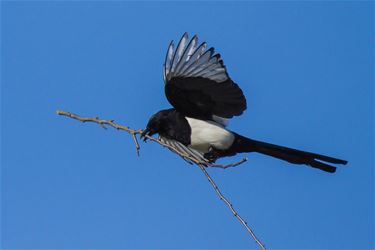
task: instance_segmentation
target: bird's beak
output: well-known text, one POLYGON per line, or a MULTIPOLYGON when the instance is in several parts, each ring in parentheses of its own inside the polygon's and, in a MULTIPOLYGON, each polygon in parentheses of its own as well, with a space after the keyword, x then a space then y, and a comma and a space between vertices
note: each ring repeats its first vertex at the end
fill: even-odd
POLYGON ((147 139, 148 138, 144 136, 148 135, 149 131, 150 132, 149 128, 147 128, 144 130, 143 131, 141 134, 140 138, 144 140, 142 141, 146 141, 147 139))

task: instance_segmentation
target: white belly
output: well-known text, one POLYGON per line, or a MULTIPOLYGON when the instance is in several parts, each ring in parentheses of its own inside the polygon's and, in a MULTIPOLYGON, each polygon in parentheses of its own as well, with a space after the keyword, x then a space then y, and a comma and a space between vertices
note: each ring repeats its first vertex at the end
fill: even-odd
POLYGON ((187 120, 191 128, 191 143, 189 146, 203 153, 207 153, 210 146, 220 150, 224 150, 229 148, 232 144, 234 140, 234 135, 219 124, 215 122, 211 121, 205 121, 197 119, 186 117, 187 120))

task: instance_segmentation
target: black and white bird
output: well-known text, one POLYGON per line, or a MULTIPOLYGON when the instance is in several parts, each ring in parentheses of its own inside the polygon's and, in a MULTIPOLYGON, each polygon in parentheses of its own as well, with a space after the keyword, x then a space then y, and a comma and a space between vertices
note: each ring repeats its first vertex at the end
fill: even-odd
POLYGON ((169 45, 164 65, 165 95, 173 108, 159 111, 151 117, 141 136, 159 134, 161 140, 182 153, 187 154, 201 161, 214 162, 219 158, 245 152, 256 152, 277 158, 295 164, 303 164, 331 173, 335 172, 336 167, 329 164, 346 164, 348 161, 322 155, 303 151, 254 140, 240 135, 226 128, 228 119, 242 114, 247 108, 245 96, 237 84, 230 78, 219 54, 215 53, 212 47, 208 49, 205 41, 198 46, 198 39, 196 35, 189 41, 188 34, 185 32, 175 49, 173 41, 169 45))

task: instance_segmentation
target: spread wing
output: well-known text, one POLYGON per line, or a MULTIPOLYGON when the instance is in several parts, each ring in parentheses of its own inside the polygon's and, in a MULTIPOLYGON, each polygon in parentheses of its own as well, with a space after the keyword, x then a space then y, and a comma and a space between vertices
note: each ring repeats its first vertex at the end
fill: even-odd
POLYGON ((206 43, 198 44, 198 39, 196 35, 189 41, 187 32, 182 37, 175 50, 173 40, 169 45, 165 61, 164 68, 165 93, 168 100, 174 108, 188 116, 198 118, 211 119, 218 118, 231 118, 235 116, 241 115, 246 108, 246 100, 240 87, 231 80, 223 63, 219 54, 215 54, 213 47, 206 49, 206 43))

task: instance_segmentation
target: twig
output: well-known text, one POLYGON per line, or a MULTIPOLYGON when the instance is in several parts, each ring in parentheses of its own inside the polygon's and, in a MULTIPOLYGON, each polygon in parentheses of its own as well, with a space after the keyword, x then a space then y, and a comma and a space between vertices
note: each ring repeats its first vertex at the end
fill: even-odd
POLYGON ((248 160, 247 158, 243 158, 243 159, 237 162, 226 165, 218 164, 209 164, 210 167, 213 167, 225 169, 231 167, 235 167, 240 165, 244 163, 248 160))
POLYGON ((140 146, 138 142, 138 140, 136 136, 136 134, 131 134, 135 144, 137 154, 139 157, 140 146))
MULTIPOLYGON (((205 167, 213 167, 225 169, 230 167, 234 167, 239 165, 247 161, 247 158, 243 158, 241 161, 227 165, 216 164, 205 162, 199 161, 193 157, 189 155, 181 153, 171 146, 165 143, 160 140, 148 135, 145 135, 146 138, 160 145, 169 149, 173 152, 181 157, 186 161, 191 164, 196 163, 202 171, 214 189, 220 199, 226 204, 233 214, 246 229, 251 236, 259 246, 262 250, 266 250, 265 246, 262 243, 257 237, 248 225, 248 224, 238 213, 231 203, 221 192, 219 188, 208 173, 205 167)), ((141 129, 136 130, 130 128, 126 126, 120 125, 114 122, 114 120, 105 120, 98 117, 82 117, 78 115, 65 111, 57 110, 57 114, 62 116, 66 116, 70 118, 78 120, 82 122, 90 122, 98 124, 105 129, 108 129, 104 126, 106 125, 110 126, 118 130, 122 130, 128 133, 132 136, 136 149, 136 152, 139 157, 140 146, 137 137, 140 134, 144 131, 141 129)))
POLYGON ((250 234, 252 237, 262 250, 266 250, 265 246, 262 243, 257 237, 248 225, 246 221, 241 217, 233 206, 226 197, 222 194, 220 190, 216 184, 208 173, 203 165, 199 164, 198 165, 207 178, 210 183, 213 187, 219 197, 229 208, 233 214, 240 222, 246 229, 250 234))

